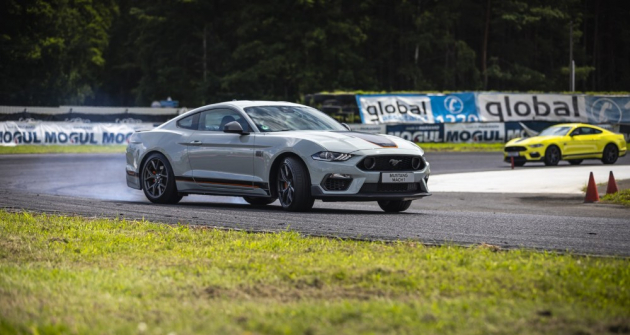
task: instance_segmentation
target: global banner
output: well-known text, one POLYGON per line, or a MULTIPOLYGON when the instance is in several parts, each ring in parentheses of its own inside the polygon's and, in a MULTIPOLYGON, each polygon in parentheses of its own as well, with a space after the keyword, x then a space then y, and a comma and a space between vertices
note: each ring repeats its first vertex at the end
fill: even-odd
POLYGON ((485 122, 531 121, 572 122, 588 122, 589 118, 585 109, 585 95, 537 94, 513 94, 491 93, 479 93, 477 96, 477 104, 479 112, 480 121, 485 122))
POLYGON ((425 124, 459 122, 475 122, 479 120, 475 103, 475 93, 455 93, 453 94, 389 94, 357 95, 356 99, 363 124, 384 124, 407 123, 425 124))
POLYGON ((630 124, 630 96, 586 96, 585 103, 586 101, 586 112, 588 116, 588 123, 594 123, 626 124, 630 124))
POLYGON ((0 122, 0 146, 31 145, 98 145, 127 144, 130 136, 136 131, 153 129, 154 124, 150 123, 132 124, 90 124, 50 122, 38 122, 34 123, 26 122, 0 122))

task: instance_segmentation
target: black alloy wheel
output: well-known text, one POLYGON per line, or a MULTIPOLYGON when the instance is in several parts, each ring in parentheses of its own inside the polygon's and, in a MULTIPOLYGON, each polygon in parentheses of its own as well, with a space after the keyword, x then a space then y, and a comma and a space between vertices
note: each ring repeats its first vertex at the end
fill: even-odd
POLYGON ((268 205, 272 203, 278 199, 275 197, 243 197, 244 200, 248 203, 255 206, 263 206, 268 205))
POLYGON ((551 145, 546 149, 545 154, 544 161, 545 165, 550 166, 554 166, 558 165, 559 161, 560 161, 561 157, 560 149, 556 146, 555 145, 551 145))
POLYGON ((568 162, 572 165, 578 165, 582 163, 583 161, 583 159, 573 159, 568 162))
POLYGON ((178 194, 171 166, 166 158, 161 154, 152 152, 146 160, 141 173, 142 183, 143 190, 147 199, 154 203, 169 204, 174 204, 179 202, 182 198, 182 196, 178 194))
POLYGON ((277 180, 276 187, 278 198, 283 208, 289 211, 307 211, 311 209, 314 203, 314 200, 310 192, 310 177, 307 169, 301 161, 293 157, 286 157, 280 165, 277 172, 277 180))
POLYGON ((614 164, 617 160, 619 156, 619 151, 616 145, 612 144, 608 144, 605 148, 603 152, 602 158, 602 162, 605 164, 614 164))
POLYGON ((406 210, 410 207, 412 200, 392 200, 390 201, 378 201, 378 204, 383 211, 388 212, 401 212, 406 210))

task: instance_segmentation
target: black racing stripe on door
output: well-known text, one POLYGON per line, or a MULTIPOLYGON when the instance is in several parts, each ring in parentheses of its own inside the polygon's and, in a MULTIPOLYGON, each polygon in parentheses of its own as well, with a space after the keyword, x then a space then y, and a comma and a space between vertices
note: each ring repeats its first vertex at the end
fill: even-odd
POLYGON ((584 156, 589 155, 596 155, 603 154, 600 152, 596 152, 592 153, 587 153, 575 154, 567 155, 563 155, 563 158, 566 157, 584 156))
POLYGON ((269 188, 268 183, 258 182, 253 182, 255 183, 245 181, 237 180, 222 179, 204 178, 197 178, 189 177, 180 176, 176 177, 176 181, 190 182, 194 182, 206 184, 220 185, 229 186, 234 186, 256 188, 260 188, 266 190, 269 188))
POLYGON ((397 145, 393 141, 386 137, 378 134, 365 133, 359 132, 343 131, 337 132, 348 136, 353 137, 359 138, 382 147, 397 148, 397 145))

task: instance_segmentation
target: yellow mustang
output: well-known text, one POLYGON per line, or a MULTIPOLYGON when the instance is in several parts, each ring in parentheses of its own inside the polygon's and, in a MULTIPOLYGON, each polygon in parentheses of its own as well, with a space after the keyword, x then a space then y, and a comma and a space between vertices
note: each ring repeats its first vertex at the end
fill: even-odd
POLYGON ((522 166, 527 162, 543 162, 549 166, 557 165, 560 160, 568 160, 571 165, 578 165, 585 159, 600 159, 605 164, 613 164, 617 161, 618 157, 625 156, 627 148, 626 142, 623 136, 593 125, 577 123, 555 125, 544 130, 537 136, 528 138, 517 138, 510 141, 504 147, 504 161, 510 163, 513 156, 515 166, 522 166))

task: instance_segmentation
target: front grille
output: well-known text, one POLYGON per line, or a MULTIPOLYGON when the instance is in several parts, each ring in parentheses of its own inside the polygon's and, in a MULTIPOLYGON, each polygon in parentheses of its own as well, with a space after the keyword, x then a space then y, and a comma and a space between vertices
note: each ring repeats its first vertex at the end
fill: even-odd
POLYGON ((507 152, 517 152, 526 151, 527 149, 525 147, 521 146, 511 146, 509 147, 505 147, 504 151, 507 152))
POLYGON ((425 162, 421 156, 412 156, 390 155, 385 156, 370 156, 366 157, 357 164, 358 168, 365 171, 405 171, 414 170, 412 165, 412 161, 414 157, 419 159, 419 166, 416 170, 422 170, 425 166, 425 162), (374 159, 375 161, 374 167, 370 169, 366 167, 364 163, 366 159, 374 159))
POLYGON ((330 178, 326 178, 323 183, 322 187, 326 190, 331 191, 344 191, 348 189, 352 181, 352 179, 342 179, 330 178))
POLYGON ((360 193, 394 193, 399 192, 403 193, 408 192, 417 192, 420 188, 419 183, 366 183, 361 187, 360 193))

